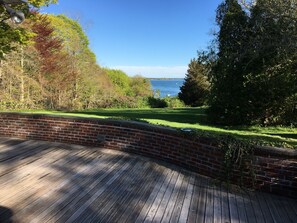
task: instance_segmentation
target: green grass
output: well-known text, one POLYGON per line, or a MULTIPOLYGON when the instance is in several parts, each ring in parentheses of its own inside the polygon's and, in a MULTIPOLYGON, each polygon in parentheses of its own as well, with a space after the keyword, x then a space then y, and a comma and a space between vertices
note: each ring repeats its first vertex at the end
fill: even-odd
POLYGON ((221 135, 232 135, 237 138, 246 141, 252 142, 253 144, 264 145, 268 145, 280 147, 293 148, 297 149, 297 128, 285 127, 271 127, 249 126, 241 126, 231 127, 210 125, 207 121, 207 119, 204 106, 199 108, 190 108, 168 109, 104 109, 85 111, 68 112, 50 111, 21 111, 28 113, 35 113, 56 115, 88 117, 99 118, 107 118, 118 119, 133 120, 151 123, 152 124, 167 126, 177 128, 189 128, 194 129, 199 134, 213 137, 217 137, 221 135))

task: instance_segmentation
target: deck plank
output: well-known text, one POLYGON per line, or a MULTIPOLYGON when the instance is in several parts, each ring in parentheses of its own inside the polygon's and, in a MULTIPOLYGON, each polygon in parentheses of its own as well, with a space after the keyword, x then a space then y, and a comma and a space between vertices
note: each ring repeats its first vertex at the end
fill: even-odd
POLYGON ((279 203, 282 208, 281 208, 284 212, 281 213, 285 213, 289 219, 288 223, 289 222, 293 222, 292 223, 295 221, 296 221, 296 217, 295 213, 294 208, 295 207, 297 206, 297 201, 292 199, 288 199, 283 197, 279 197, 278 199, 279 203))
POLYGON ((182 185, 179 191, 179 193, 176 201, 175 204, 170 221, 170 222, 175 223, 175 222, 179 222, 180 215, 181 213, 185 198, 188 186, 190 180, 190 176, 187 174, 185 174, 185 177, 183 179, 182 185))
MULTIPOLYGON (((115 181, 108 190, 108 193, 104 200, 102 198, 98 198, 91 206, 93 210, 96 210, 93 215, 90 219, 90 222, 114 222, 108 219, 111 218, 118 218, 117 214, 121 213, 123 208, 121 204, 123 203, 127 204, 125 201, 132 191, 136 189, 136 184, 138 184, 141 179, 138 174, 142 172, 139 170, 143 168, 143 171, 147 171, 148 165, 141 166, 144 164, 140 161, 136 162, 134 160, 132 161, 136 163, 131 163, 129 167, 126 172, 127 173, 120 178, 119 177, 119 181, 115 181), (101 208, 97 210, 97 207, 101 208)), ((132 192, 132 196, 134 195, 132 192)), ((80 218, 83 219, 85 218, 80 218)))
MULTIPOLYGON (((141 196, 141 194, 145 193, 145 188, 149 181, 153 180, 153 177, 156 173, 153 171, 149 162, 141 162, 141 168, 135 168, 134 180, 125 181, 124 184, 127 184, 122 188, 126 189, 117 191, 122 195, 117 196, 121 199, 115 199, 116 203, 110 208, 109 212, 105 213, 105 218, 102 219, 101 222, 130 222, 126 220, 130 211, 130 213, 135 211, 133 203, 138 201, 141 196), (123 203, 127 204, 125 206, 121 205, 123 203), (147 176, 144 178, 141 176, 147 176)), ((113 195, 116 196, 118 195, 113 195)))
POLYGON ((170 184, 171 178, 174 177, 174 171, 170 171, 170 173, 165 180, 156 197, 153 203, 150 208, 148 213, 145 219, 144 220, 145 223, 148 222, 152 222, 154 218, 161 203, 163 197, 169 184, 170 184))
POLYGON ((247 211, 244 201, 243 195, 241 189, 237 189, 239 190, 236 193, 235 200, 236 198, 237 208, 238 212, 239 222, 248 222, 247 215, 247 211))
POLYGON ((263 196, 267 203, 267 205, 270 210, 270 212, 273 218, 274 222, 288 222, 287 215, 282 215, 279 211, 281 210, 276 207, 277 199, 272 199, 275 198, 274 195, 263 194, 265 195, 263 196))
POLYGON ((229 207, 230 217, 231 223, 238 223, 240 222, 239 217, 238 208, 236 200, 236 194, 231 191, 229 191, 228 194, 229 207))
POLYGON ((174 189, 179 176, 179 174, 176 170, 175 172, 174 170, 173 175, 168 185, 161 202, 156 213, 154 217, 153 222, 161 222, 164 213, 167 207, 169 201, 171 197, 172 193, 174 189))
MULTIPOLYGON (((214 195, 213 193, 214 199, 214 223, 221 223, 223 222, 222 219, 222 214, 223 214, 221 194, 221 187, 219 186, 214 186, 213 191, 214 195)), ((225 220, 224 222, 225 223, 225 220)))
MULTIPOLYGON (((51 182, 52 186, 54 186, 56 182, 60 180, 65 178, 65 175, 61 173, 57 176, 57 171, 53 169, 45 169, 41 171, 37 166, 37 168, 33 168, 29 166, 26 167, 29 167, 25 171, 30 174, 31 178, 30 176, 27 180, 21 179, 21 183, 17 182, 16 181, 17 185, 11 188, 12 192, 16 192, 15 196, 14 194, 9 191, 10 190, 6 191, 1 190, 1 192, 5 193, 9 196, 2 196, 2 199, 6 198, 13 202, 13 201, 17 201, 21 199, 28 201, 25 197, 29 198, 38 193, 39 190, 42 190, 42 188, 47 189, 48 187, 48 183, 46 182, 51 182), (44 177, 43 173, 47 173, 46 177, 45 175, 44 177), (31 195, 30 192, 34 192, 31 195), (53 174, 53 176, 50 175, 53 174)), ((64 162, 60 164, 62 165, 66 165, 68 163, 64 162)), ((68 162, 74 161, 70 159, 69 158, 68 162)))
POLYGON ((255 214, 256 222, 259 223, 264 223, 266 222, 265 219, 264 215, 262 211, 261 205, 259 204, 258 199, 255 193, 247 191, 245 192, 248 194, 250 203, 252 207, 255 214))
POLYGON ((146 201, 144 205, 135 222, 138 223, 140 223, 144 221, 150 210, 161 188, 163 184, 167 179, 168 175, 172 172, 171 171, 170 169, 165 169, 163 177, 158 181, 157 181, 153 190, 149 197, 146 201))
MULTIPOLYGON (((31 216, 37 216, 34 214, 37 214, 43 210, 43 208, 48 208, 50 203, 55 200, 57 195, 60 189, 66 187, 73 178, 79 177, 82 172, 91 167, 85 165, 85 162, 79 159, 67 159, 67 161, 60 162, 59 168, 64 168, 69 166, 73 164, 73 166, 67 170, 69 172, 57 173, 56 169, 51 170, 52 176, 48 174, 48 181, 44 181, 41 187, 32 187, 33 195, 27 196, 25 192, 25 198, 18 208, 17 207, 16 213, 19 213, 21 215, 24 213, 31 213, 26 215, 29 220, 31 216), (82 166, 79 169, 79 163, 82 166)), ((41 183, 37 181, 38 186, 41 183)), ((96 162, 94 159, 94 163, 96 162)), ((83 154, 86 155, 88 154, 83 154)))
POLYGON ((108 162, 104 164, 104 166, 101 165, 102 170, 101 168, 97 173, 93 173, 90 177, 90 181, 80 182, 78 187, 72 189, 75 191, 72 195, 74 196, 65 196, 64 201, 59 202, 55 209, 52 211, 59 212, 55 216, 56 221, 65 222, 70 217, 80 208, 82 204, 88 202, 101 186, 105 184, 118 170, 119 165, 124 165, 124 160, 119 157, 115 157, 115 159, 108 162))
POLYGON ((214 194, 213 188, 213 184, 212 186, 210 180, 207 186, 206 205, 205 215, 205 219, 204 222, 207 223, 211 223, 213 222, 214 214, 214 198, 213 194, 214 194))
POLYGON ((118 178, 119 178, 124 171, 130 166, 128 165, 130 164, 126 163, 118 170, 118 172, 113 175, 111 179, 109 179, 107 183, 103 186, 86 202, 66 221, 66 223, 70 223, 76 221, 79 216, 82 215, 85 210, 89 208, 94 201, 106 190, 107 190, 110 185, 118 178))
POLYGON ((245 208, 244 210, 246 213, 247 222, 253 223, 258 221, 258 219, 256 217, 255 212, 252 205, 248 191, 241 191, 241 195, 243 200, 243 204, 245 208))
MULTIPOLYGON (((148 169, 148 172, 145 179, 143 177, 140 183, 135 190, 133 190, 134 195, 131 196, 130 193, 125 202, 127 205, 126 207, 122 207, 121 213, 117 213, 117 209, 114 210, 114 211, 116 218, 122 222, 135 222, 136 219, 141 210, 140 206, 140 202, 146 200, 151 192, 153 188, 152 186, 159 177, 161 176, 160 171, 162 172, 162 170, 154 165, 153 166, 150 162, 150 165, 148 169)), ((113 220, 112 218, 111 221, 113 220)))
POLYGON ((193 192, 191 200, 190 209, 189 211, 188 222, 196 222, 197 213, 199 197, 200 189, 200 181, 199 181, 197 176, 194 176, 194 183, 193 192))
POLYGON ((207 201, 207 191, 208 179, 206 178, 200 178, 200 183, 201 181, 200 188, 200 193, 198 206, 197 213, 196 223, 203 223, 205 220, 206 205, 207 201))
POLYGON ((172 215, 175 203, 176 203, 179 192, 180 189, 183 181, 184 175, 180 173, 177 179, 176 184, 174 186, 173 191, 170 198, 170 201, 167 206, 164 212, 162 221, 160 222, 169 222, 172 215))
POLYGON ((222 214, 222 223, 229 223, 231 222, 230 211, 228 196, 228 191, 225 186, 226 185, 220 185, 220 194, 222 214))
MULTIPOLYGON (((94 166, 92 170, 88 174, 88 175, 84 177, 80 180, 74 179, 69 184, 69 188, 67 191, 65 187, 60 191, 61 196, 50 204, 47 204, 47 208, 36 217, 34 222, 46 222, 50 220, 55 219, 55 221, 59 221, 64 222, 68 217, 65 218, 65 212, 73 214, 83 202, 86 196, 89 200, 93 193, 94 194, 96 190, 94 188, 100 184, 102 180, 104 180, 108 175, 112 175, 111 172, 115 165, 121 165, 116 161, 120 159, 118 156, 116 159, 112 160, 108 163, 101 164, 101 162, 94 166), (72 207, 78 203, 77 207, 72 207), (113 166, 112 163, 114 162, 116 163, 113 166), (102 174, 103 171, 106 174, 102 174)), ((103 162, 105 157, 102 155, 103 162)), ((120 163, 124 165, 124 162, 120 163)))
POLYGON ((255 195, 257 197, 257 201, 262 211, 263 218, 265 219, 265 222, 271 223, 275 222, 272 216, 272 213, 271 213, 269 208, 266 202, 266 200, 263 194, 261 193, 256 192, 255 195))
POLYGON ((194 182, 194 178, 192 175, 189 180, 189 182, 188 186, 182 207, 181 213, 179 218, 179 222, 187 222, 188 220, 189 213, 190 209, 191 200, 193 193, 194 182))
POLYGON ((139 193, 141 194, 138 200, 133 200, 134 206, 134 208, 132 204, 131 207, 132 211, 128 209, 127 208, 124 214, 120 219, 123 219, 123 222, 127 222, 127 223, 131 222, 135 222, 144 206, 147 200, 152 193, 155 185, 156 185, 157 182, 161 181, 165 169, 159 165, 157 166, 154 165, 154 171, 151 172, 154 173, 159 173, 154 175, 151 180, 142 187, 139 188, 139 193), (126 218, 124 217, 129 216, 126 218))
POLYGON ((122 223, 129 222, 190 222, 211 222, 216 223, 249 222, 267 223, 274 222, 295 222, 297 218, 297 200, 259 192, 244 191, 232 188, 228 191, 221 185, 214 185, 212 180, 173 165, 132 154, 105 149, 29 140, 22 140, 0 137, 0 205, 12 211, 13 215, 12 219, 7 219, 7 209, 0 209, 0 222, 52 222, 118 222, 122 223))

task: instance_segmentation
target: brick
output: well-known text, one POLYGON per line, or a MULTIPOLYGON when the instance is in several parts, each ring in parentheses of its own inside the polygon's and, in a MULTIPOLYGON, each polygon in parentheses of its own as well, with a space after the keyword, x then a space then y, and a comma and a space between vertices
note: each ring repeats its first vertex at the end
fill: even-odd
MULTIPOLYGON (((14 136, 31 139, 50 140, 69 143, 73 143, 93 146, 100 145, 109 148, 128 151, 167 161, 186 167, 199 173, 213 177, 219 177, 223 169, 223 153, 216 148, 216 143, 206 138, 193 138, 190 136, 182 136, 174 130, 166 130, 158 127, 154 128, 127 122, 89 119, 53 117, 49 117, 45 115, 30 115, 0 114, 0 134, 3 136, 14 136), (105 139, 104 143, 97 141, 97 135, 104 135, 105 139)), ((290 193, 292 195, 297 194, 297 164, 296 160, 289 160, 280 157, 273 158, 256 155, 252 163, 254 167, 256 175, 256 186, 263 190, 286 194, 290 193)), ((248 168, 244 173, 244 181, 247 185, 251 185, 248 168)), ((240 172, 236 170, 232 173, 234 182, 239 182, 240 172)))

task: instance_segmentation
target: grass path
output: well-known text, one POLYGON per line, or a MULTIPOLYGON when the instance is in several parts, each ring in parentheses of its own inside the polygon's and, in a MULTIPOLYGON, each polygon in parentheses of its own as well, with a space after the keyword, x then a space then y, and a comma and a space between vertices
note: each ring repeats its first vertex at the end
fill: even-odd
POLYGON ((220 135, 224 135, 229 134, 246 141, 251 141, 252 143, 264 145, 269 145, 281 147, 293 148, 297 149, 297 128, 283 127, 270 127, 248 126, 241 126, 231 127, 210 125, 207 121, 205 113, 205 108, 201 107, 199 108, 190 108, 168 109, 103 109, 88 111, 65 112, 55 111, 21 111, 25 113, 35 113, 57 115, 102 118, 124 119, 129 120, 144 121, 152 124, 161 125, 177 128, 190 128, 195 129, 198 133, 216 137, 220 135))

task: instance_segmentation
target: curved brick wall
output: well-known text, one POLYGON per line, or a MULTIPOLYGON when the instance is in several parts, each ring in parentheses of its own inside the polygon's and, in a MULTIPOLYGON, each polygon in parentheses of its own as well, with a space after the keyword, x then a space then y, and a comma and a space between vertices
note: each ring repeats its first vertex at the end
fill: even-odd
MULTIPOLYGON (((223 153, 217 148, 215 142, 210 139, 195 137, 178 131, 173 129, 158 127, 147 124, 133 122, 99 119, 62 117, 43 115, 33 115, 14 113, 0 113, 0 136, 17 137, 27 139, 43 140, 102 147, 130 152, 147 156, 166 161, 188 168, 201 174, 215 178, 220 178, 222 174, 223 153)), ((267 148, 257 148, 252 163, 254 167, 256 176, 256 187, 261 190, 280 194, 297 198, 297 151, 292 151, 283 149, 267 148)), ((243 181, 251 183, 249 176, 245 176, 243 181)), ((235 174, 234 183, 239 179, 239 173, 235 174)))

